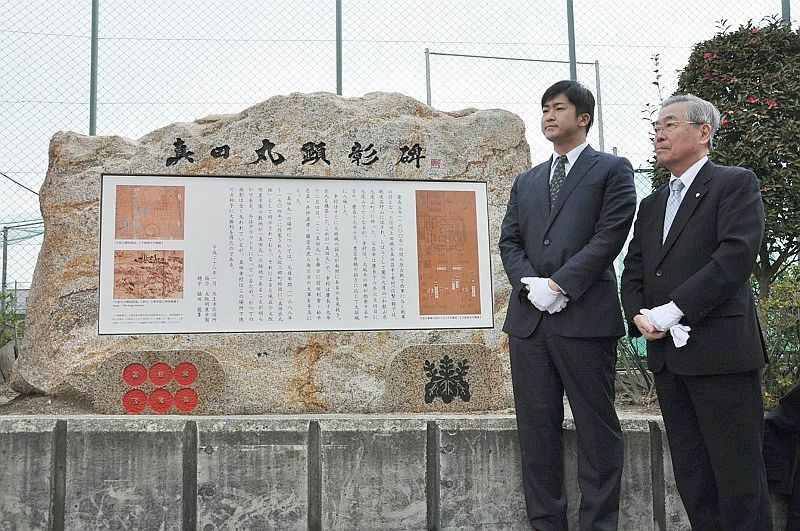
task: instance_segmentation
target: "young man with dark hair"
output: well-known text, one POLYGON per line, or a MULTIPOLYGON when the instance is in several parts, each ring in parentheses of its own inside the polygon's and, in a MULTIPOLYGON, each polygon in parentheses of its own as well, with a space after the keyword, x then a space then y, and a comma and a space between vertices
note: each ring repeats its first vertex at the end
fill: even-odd
POLYGON ((581 529, 617 529, 620 487, 623 462, 623 437, 614 406, 615 346, 624 329, 613 262, 624 244, 634 217, 636 198, 632 168, 628 160, 593 150, 585 138, 593 120, 594 98, 589 90, 574 81, 560 81, 548 89, 542 99, 542 133, 553 145, 554 155, 547 161, 515 177, 498 247, 512 289, 503 330, 509 334, 512 377, 522 464, 523 485, 529 522, 537 530, 567 530, 567 513, 563 463, 563 395, 566 390, 575 421, 578 443, 578 482, 582 496, 579 515, 581 529))
POLYGON ((541 99, 541 105, 543 109, 548 102, 558 95, 563 95, 575 108, 577 115, 584 114, 588 115, 588 121, 586 124, 586 131, 587 135, 593 123, 595 100, 593 94, 584 86, 572 81, 567 80, 563 80, 554 84, 546 90, 541 99))

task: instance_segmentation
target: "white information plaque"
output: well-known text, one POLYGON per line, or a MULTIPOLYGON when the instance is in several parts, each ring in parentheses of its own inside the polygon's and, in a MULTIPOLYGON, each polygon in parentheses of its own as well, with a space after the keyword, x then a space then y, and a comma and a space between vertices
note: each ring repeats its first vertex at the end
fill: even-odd
POLYGON ((301 178, 130 175, 102 175, 101 205, 99 334, 123 334, 463 328, 488 328, 493 326, 492 297, 486 184, 477 182, 316 179, 301 178))

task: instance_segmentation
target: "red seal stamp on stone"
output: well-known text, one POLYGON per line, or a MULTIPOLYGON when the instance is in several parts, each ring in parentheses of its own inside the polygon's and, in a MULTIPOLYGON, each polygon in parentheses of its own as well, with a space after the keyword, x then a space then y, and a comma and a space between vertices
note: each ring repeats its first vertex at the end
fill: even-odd
POLYGON ((197 407, 199 400, 198 395, 194 389, 188 388, 182 388, 175 393, 175 407, 180 411, 185 413, 193 410, 197 407))
POLYGON ((129 413, 134 414, 138 414, 142 412, 148 404, 148 398, 146 393, 139 389, 130 389, 124 396, 122 401, 124 409, 129 413))
POLYGON ((165 389, 157 389, 150 394, 149 401, 150 407, 154 412, 162 414, 170 410, 173 404, 173 397, 171 393, 165 389))
POLYGON ((191 386, 196 380, 199 372, 196 366, 189 362, 180 362, 175 368, 173 375, 176 382, 182 386, 191 386))
POLYGON ((173 372, 171 366, 163 362, 159 362, 151 366, 149 373, 149 378, 154 385, 158 387, 162 387, 168 384, 173 379, 173 372))
POLYGON ((122 377, 124 382, 131 387, 137 387, 145 383, 148 377, 148 372, 145 366, 140 363, 132 363, 123 369, 122 377))

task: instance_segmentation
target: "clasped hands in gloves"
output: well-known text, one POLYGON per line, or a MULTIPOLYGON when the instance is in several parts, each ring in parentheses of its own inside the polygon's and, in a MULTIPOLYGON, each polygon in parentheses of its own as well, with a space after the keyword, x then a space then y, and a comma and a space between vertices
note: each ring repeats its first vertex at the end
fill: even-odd
POLYGON ((655 331, 664 332, 668 332, 672 337, 675 347, 678 348, 685 346, 688 341, 691 328, 685 325, 680 325, 679 322, 684 314, 673 301, 669 303, 649 309, 644 308, 640 310, 640 314, 646 318, 649 324, 655 331))
POLYGON ((568 300, 566 296, 560 291, 556 291, 550 288, 548 284, 549 279, 540 277, 522 277, 521 282, 529 287, 527 298, 535 307, 541 311, 547 311, 550 315, 559 312, 566 307, 568 300))

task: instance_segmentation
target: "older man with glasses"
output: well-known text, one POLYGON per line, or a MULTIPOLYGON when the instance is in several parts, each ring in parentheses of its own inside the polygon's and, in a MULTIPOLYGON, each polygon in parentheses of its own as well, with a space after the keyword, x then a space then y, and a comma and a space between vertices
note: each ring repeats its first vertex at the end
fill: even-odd
POLYGON ((671 172, 670 182, 642 200, 625 260, 622 278, 622 299, 630 335, 647 339, 648 365, 654 374, 678 488, 693 529, 764 530, 773 528, 763 456, 763 408, 760 381, 766 355, 749 280, 764 232, 764 211, 757 176, 748 169, 716 165, 708 159, 721 114, 712 104, 693 95, 677 95, 663 101, 655 128, 654 146, 658 163, 671 172))

